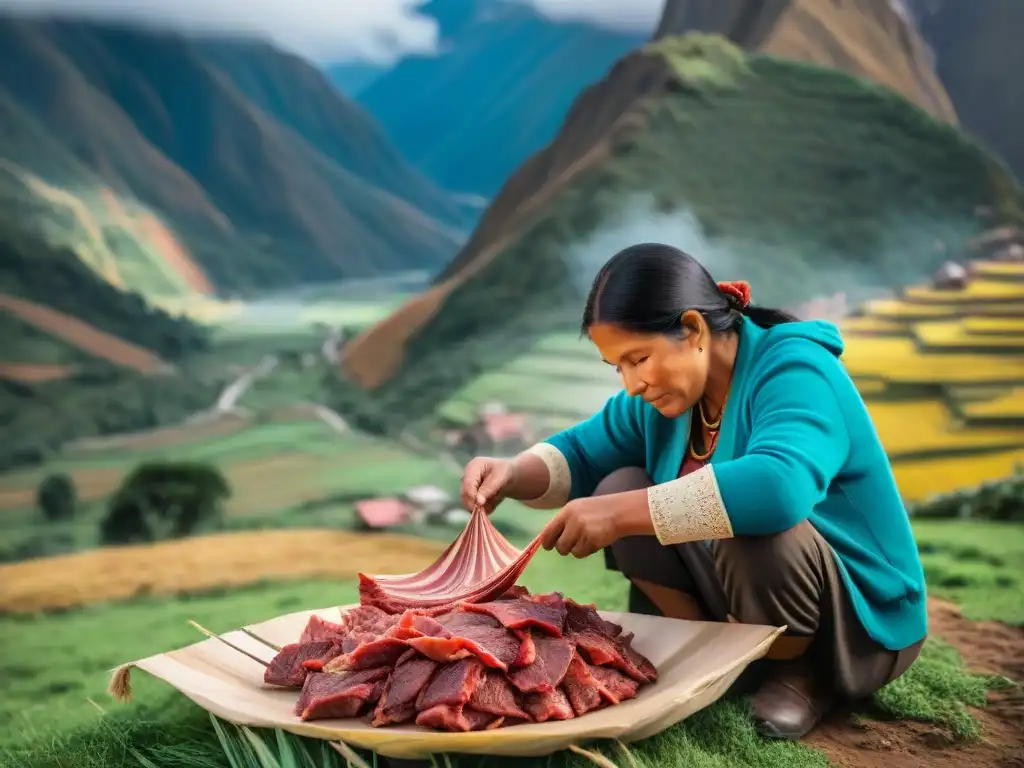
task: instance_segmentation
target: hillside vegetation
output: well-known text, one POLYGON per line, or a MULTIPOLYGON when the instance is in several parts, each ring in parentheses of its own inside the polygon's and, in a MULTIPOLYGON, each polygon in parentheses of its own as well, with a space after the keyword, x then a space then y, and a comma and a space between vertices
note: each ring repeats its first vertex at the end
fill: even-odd
POLYGON ((41 462, 73 438, 143 428, 175 421, 211 404, 222 381, 215 377, 197 378, 174 371, 192 355, 209 349, 207 330, 150 306, 139 295, 122 292, 100 278, 67 249, 53 247, 18 230, 0 230, 0 406, 0 422, 4 438, 0 447, 0 469, 41 462))
POLYGON ((934 119, 893 92, 839 72, 743 51, 718 37, 664 38, 619 63, 605 80, 579 98, 555 142, 524 164, 495 201, 470 240, 435 286, 350 343, 343 358, 343 374, 353 385, 343 387, 338 405, 364 414, 368 426, 425 418, 457 387, 534 344, 539 334, 576 322, 583 288, 621 239, 659 239, 665 230, 706 239, 704 257, 720 279, 743 277, 756 285, 758 303, 786 306, 845 286, 906 284, 966 247, 969 238, 987 223, 976 218, 979 205, 994 211, 996 219, 1021 216, 1021 190, 998 161, 954 128, 934 119), (688 224, 691 214, 699 221, 698 233, 688 224))
POLYGON ((335 90, 324 75, 305 62, 264 44, 192 40, 178 35, 77 22, 0 17, 0 45, 5 57, 0 86, 0 199, 28 232, 69 248, 112 284, 152 294, 233 292, 321 279, 375 275, 398 269, 437 269, 458 247, 463 214, 457 203, 406 164, 371 118, 335 90))
MULTIPOLYGON (((189 321, 172 317, 165 312, 153 308, 138 294, 121 291, 99 278, 68 249, 56 248, 16 230, 0 231, 0 295, 45 306, 90 325, 103 332, 143 348, 168 361, 179 360, 187 354, 205 349, 209 345, 206 330, 189 321)), ((11 357, 12 351, 7 342, 18 343, 20 335, 13 337, 6 335, 4 349, 0 356, 10 362, 37 362, 29 358, 11 357)), ((10 307, 6 307, 5 315, 12 315, 10 307)), ((26 345, 26 353, 31 353, 31 345, 26 345)))

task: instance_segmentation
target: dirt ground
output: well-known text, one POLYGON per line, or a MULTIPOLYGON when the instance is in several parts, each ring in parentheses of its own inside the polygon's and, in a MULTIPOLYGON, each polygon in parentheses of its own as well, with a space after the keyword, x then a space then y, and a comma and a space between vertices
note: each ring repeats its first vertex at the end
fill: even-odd
MULTIPOLYGON (((989 707, 971 711, 983 727, 983 742, 965 745, 953 742, 942 730, 931 725, 904 721, 895 723, 855 720, 848 714, 838 713, 807 738, 807 744, 823 751, 838 765, 862 768, 916 768, 923 765, 934 768, 1024 768, 1024 697, 1017 693, 991 693, 989 707)), ((956 646, 971 671, 1003 675, 1015 681, 1024 681, 1024 629, 993 622, 969 622, 955 605, 941 600, 930 600, 930 633, 956 646)))

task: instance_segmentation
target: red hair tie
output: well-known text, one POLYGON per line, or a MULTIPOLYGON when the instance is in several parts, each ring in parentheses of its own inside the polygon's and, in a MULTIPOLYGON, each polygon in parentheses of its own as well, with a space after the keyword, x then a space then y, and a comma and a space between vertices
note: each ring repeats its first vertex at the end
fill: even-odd
POLYGON ((734 297, 739 303, 741 307, 745 307, 749 305, 751 297, 750 285, 745 281, 726 281, 717 283, 717 286, 721 293, 734 297))

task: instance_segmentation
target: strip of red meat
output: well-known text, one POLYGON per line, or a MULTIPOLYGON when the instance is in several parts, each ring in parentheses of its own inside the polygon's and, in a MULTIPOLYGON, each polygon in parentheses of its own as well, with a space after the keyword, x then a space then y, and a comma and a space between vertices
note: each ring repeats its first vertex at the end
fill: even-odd
POLYGON ((523 630, 534 628, 557 637, 561 637, 566 617, 566 602, 558 592, 547 595, 521 597, 517 599, 507 599, 475 604, 471 603, 464 604, 460 607, 465 611, 481 613, 492 616, 506 628, 523 630))
POLYGON ((379 637, 366 633, 359 635, 357 642, 350 642, 353 638, 347 638, 343 646, 345 653, 332 660, 326 667, 328 671, 362 669, 396 664, 398 660, 409 648, 408 640, 430 634, 448 635, 447 630, 433 618, 407 611, 379 637))
POLYGON ((646 682, 656 682, 658 675, 657 669, 651 661, 632 647, 633 633, 625 633, 616 638, 616 643, 629 663, 640 670, 646 682))
POLYGON ((506 670, 515 662, 519 654, 521 642, 513 633, 501 626, 498 621, 489 616, 456 610, 438 617, 438 621, 450 636, 412 638, 407 641, 409 645, 430 658, 440 662, 449 662, 475 655, 488 667, 506 670))
POLYGON ((367 633, 378 636, 382 634, 396 622, 401 617, 392 615, 375 606, 362 604, 354 607, 346 611, 342 618, 341 623, 346 634, 367 633))
POLYGON ((344 718, 355 717, 369 704, 375 703, 381 695, 391 669, 381 668, 350 673, 309 673, 295 707, 295 713, 305 720, 331 718, 344 718))
POLYGON ((575 713, 579 716, 608 704, 617 704, 636 695, 639 683, 613 668, 594 666, 586 663, 576 652, 561 685, 575 713))
POLYGON ((572 719, 575 715, 573 710, 564 692, 557 688, 551 691, 527 694, 523 700, 523 706, 526 712, 530 714, 532 720, 539 723, 551 720, 561 720, 572 719))
POLYGON ((444 730, 462 732, 477 730, 485 730, 500 726, 503 719, 488 713, 481 712, 462 705, 438 705, 422 712, 418 715, 416 721, 417 725, 444 730))
POLYGON ((514 630, 513 633, 520 642, 520 646, 516 656, 512 663, 511 667, 525 667, 533 663, 536 658, 536 647, 534 642, 532 633, 528 630, 514 630))
POLYGON ((508 678, 511 684, 524 693, 543 692, 554 690, 560 684, 565 675, 574 654, 574 648, 571 642, 566 639, 536 635, 533 640, 536 650, 536 657, 534 662, 528 666, 516 669, 509 673, 508 678))
POLYGON ((416 704, 417 710, 421 712, 439 705, 463 705, 467 703, 476 687, 483 678, 484 668, 477 658, 468 658, 442 666, 433 676, 418 698, 416 704))
POLYGON ((593 604, 580 604, 570 599, 566 599, 566 617, 565 628, 567 632, 572 633, 592 630, 610 637, 618 637, 622 631, 622 627, 601 617, 593 604))
POLYGON ((308 669, 304 663, 314 662, 322 666, 341 653, 341 649, 336 643, 329 641, 318 641, 320 642, 288 644, 279 651, 267 666, 264 676, 264 682, 269 685, 284 687, 301 687, 306 679, 308 669))
POLYGON ((504 716, 523 719, 529 719, 528 715, 523 711, 516 693, 502 673, 494 670, 488 670, 483 679, 474 690, 469 700, 469 706, 476 710, 498 716, 504 716))
POLYGON ((590 672, 588 666, 578 653, 575 652, 562 684, 563 689, 577 717, 588 712, 600 708, 604 702, 600 689, 600 685, 590 672))
POLYGON ((345 626, 329 621, 318 616, 311 616, 299 640, 299 644, 324 641, 339 642, 349 633, 345 626))
POLYGON ((613 668, 587 665, 589 673, 599 683, 601 695, 611 703, 616 704, 636 696, 640 683, 613 668))
POLYGON ((420 656, 412 649, 409 654, 400 659, 391 675, 375 710, 371 725, 378 727, 391 724, 398 724, 412 721, 416 715, 416 702, 440 664, 420 656))
POLYGON ((389 613, 399 613, 408 608, 426 608, 451 605, 461 602, 482 603, 504 594, 512 588, 539 547, 540 539, 536 539, 521 551, 512 546, 497 530, 486 514, 477 510, 471 517, 465 529, 435 562, 419 573, 375 577, 360 573, 360 604, 376 606, 389 613))
POLYGON ((639 682, 654 682, 658 675, 653 665, 629 646, 627 641, 625 645, 617 638, 612 638, 592 629, 587 629, 569 636, 590 663, 601 666, 610 666, 620 670, 639 682))

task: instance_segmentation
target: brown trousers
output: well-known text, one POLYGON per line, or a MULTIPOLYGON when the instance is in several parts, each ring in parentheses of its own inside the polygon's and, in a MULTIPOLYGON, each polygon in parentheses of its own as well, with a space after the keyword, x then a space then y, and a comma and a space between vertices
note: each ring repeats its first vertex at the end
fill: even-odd
MULTIPOLYGON (((788 627, 786 635, 814 637, 809 653, 824 679, 834 679, 836 694, 851 700, 865 698, 903 674, 918 656, 924 640, 898 652, 887 649, 869 637, 856 614, 834 560, 832 549, 806 520, 792 529, 770 536, 739 536, 729 539, 664 546, 653 536, 627 536, 605 549, 606 567, 620 572, 629 579, 642 580, 687 593, 697 601, 706 615, 717 621, 726 621, 730 615, 740 622, 788 627)), ((628 467, 611 474, 602 481, 594 495, 642 489, 653 484, 644 470, 628 467)))

